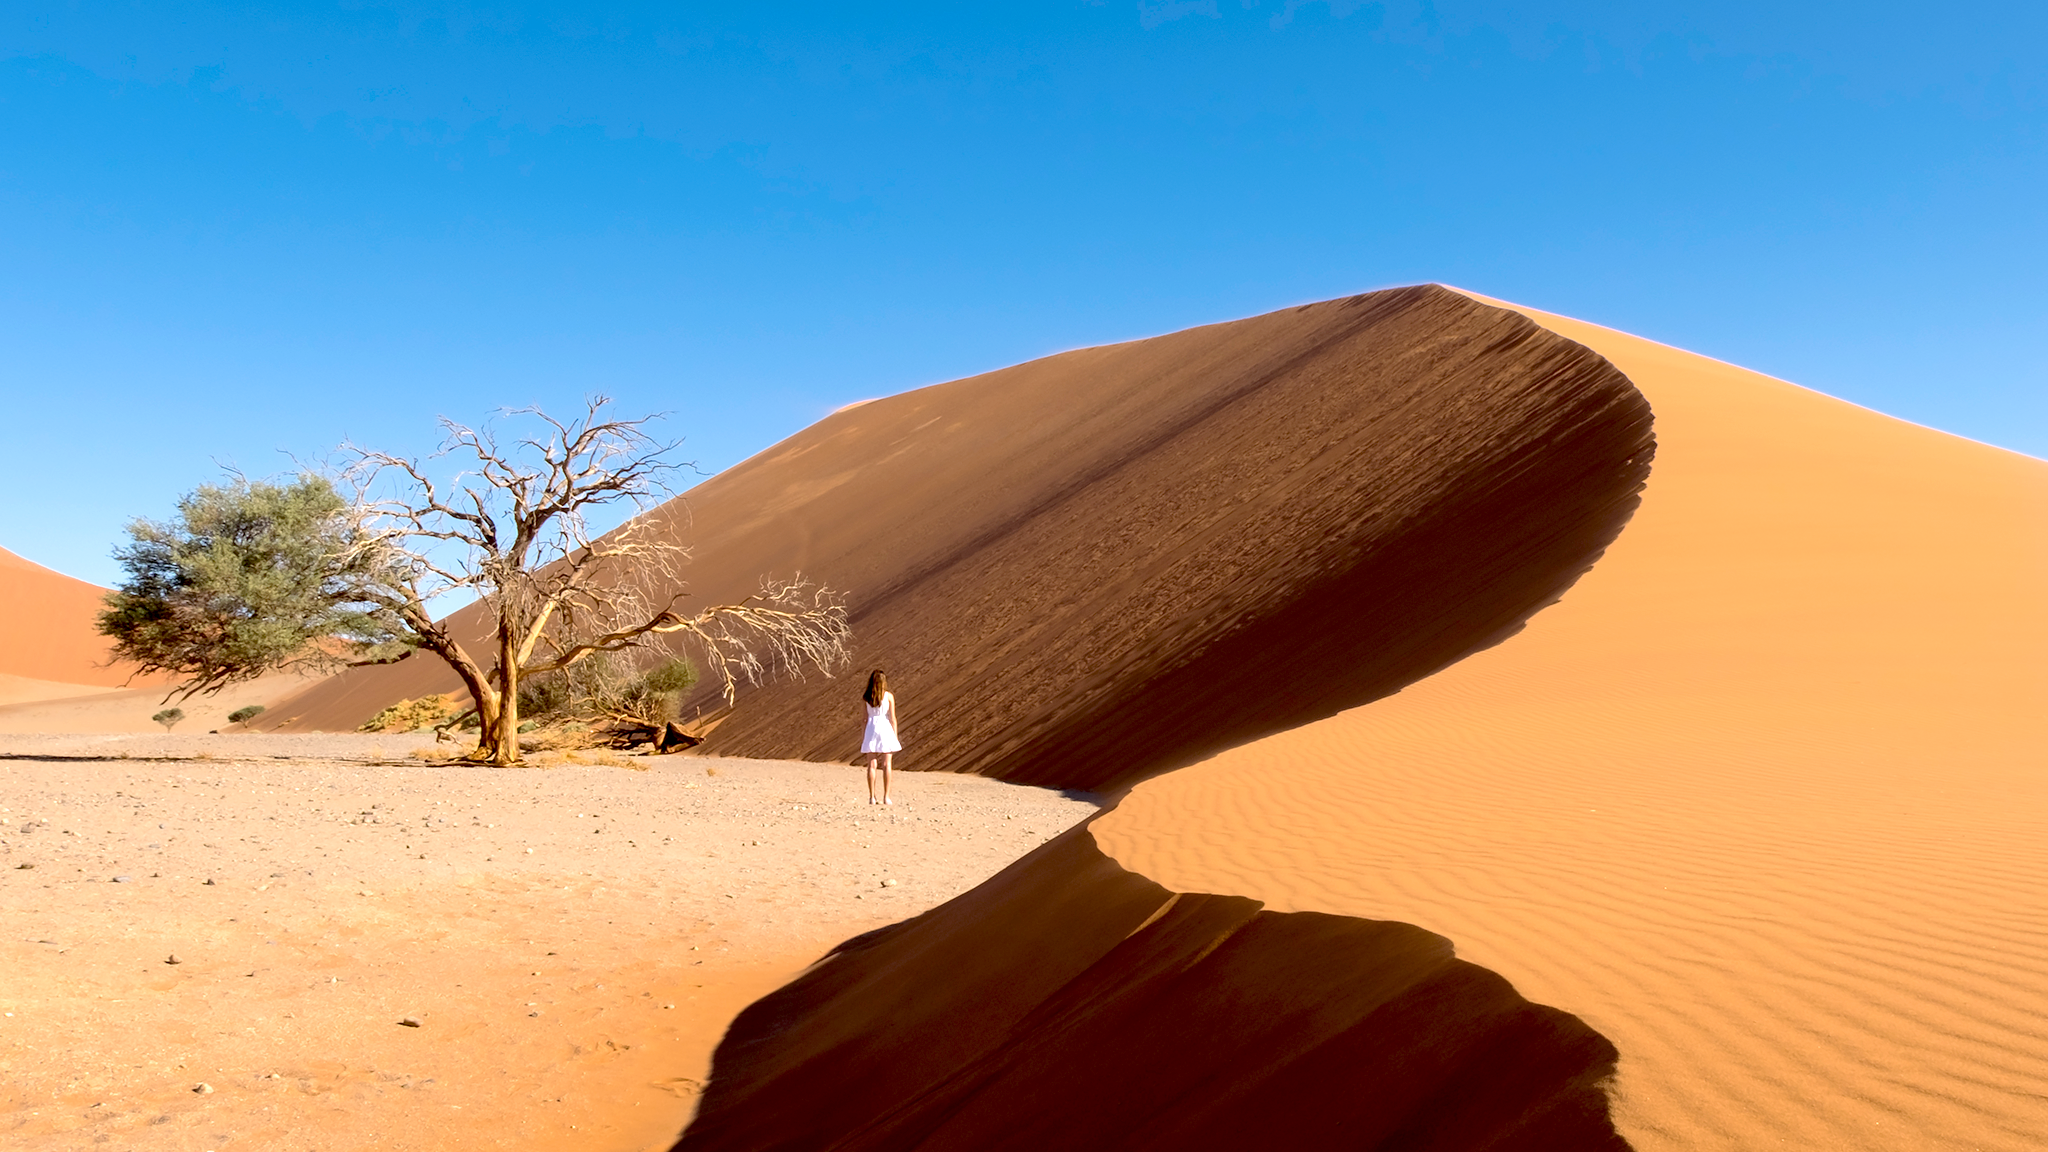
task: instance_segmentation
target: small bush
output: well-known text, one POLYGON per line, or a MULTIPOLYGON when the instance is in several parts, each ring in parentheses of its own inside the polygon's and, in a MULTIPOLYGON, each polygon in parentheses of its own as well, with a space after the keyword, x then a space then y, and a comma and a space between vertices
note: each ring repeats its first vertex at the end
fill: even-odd
POLYGON ((544 674, 520 684, 519 707, 521 717, 530 717, 544 724, 568 719, 627 718, 656 727, 676 718, 683 692, 698 682, 698 672, 689 661, 673 657, 643 673, 635 673, 630 664, 610 653, 597 653, 561 671, 544 674))
POLYGON ((452 701, 449 695, 443 694, 411 700, 404 700, 384 709, 357 730, 363 732, 412 732, 441 723, 452 715, 452 701))
POLYGON ((243 723, 253 719, 265 711, 265 706, 260 704, 242 707, 229 714, 228 719, 229 723, 243 723))
POLYGON ((518 693, 519 711, 522 716, 545 717, 568 711, 572 705, 573 692, 568 679, 558 674, 548 674, 521 684, 518 693))
POLYGON ((186 717, 181 708, 172 707, 158 712, 152 716, 151 720, 164 726, 167 732, 186 717))
POLYGON ((687 690, 698 682, 698 672, 689 661, 678 658, 671 659, 642 676, 639 681, 648 691, 662 693, 677 693, 687 690))

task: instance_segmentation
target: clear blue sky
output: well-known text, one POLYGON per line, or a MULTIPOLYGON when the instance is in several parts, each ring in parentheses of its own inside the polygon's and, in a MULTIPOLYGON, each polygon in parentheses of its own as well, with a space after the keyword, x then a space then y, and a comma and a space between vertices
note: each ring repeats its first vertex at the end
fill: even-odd
POLYGON ((500 405, 571 406, 590 389, 615 393, 630 411, 664 410, 706 470, 727 466, 844 404, 1037 356, 1394 284, 1440 280, 1672 342, 1975 439, 2048 456, 2048 5, 1859 3, 1264 0, 815 4, 422 4, 17 3, 0 13, 0 383, 8 425, 0 545, 89 580, 116 579, 108 553, 129 516, 158 515, 223 461, 266 474, 348 438, 397 451, 429 450, 437 414, 475 421, 500 405))

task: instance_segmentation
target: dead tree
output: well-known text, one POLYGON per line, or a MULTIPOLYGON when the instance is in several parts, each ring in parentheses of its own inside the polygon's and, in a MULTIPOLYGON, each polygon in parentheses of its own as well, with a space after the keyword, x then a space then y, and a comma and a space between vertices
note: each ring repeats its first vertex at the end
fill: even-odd
POLYGON ((444 486, 417 460, 346 446, 357 497, 351 511, 352 571, 373 573, 357 585, 354 595, 394 632, 447 661, 473 698, 481 736, 471 758, 503 765, 519 761, 519 685, 528 678, 566 670, 588 657, 680 641, 699 652, 732 703, 739 680, 776 672, 831 671, 847 659, 846 608, 832 592, 801 580, 765 581, 759 593, 740 602, 685 611, 682 572, 689 551, 648 518, 637 515, 612 531, 592 536, 587 518, 593 511, 624 502, 640 513, 665 494, 674 444, 657 442, 645 430, 653 418, 608 419, 608 397, 591 397, 581 418, 565 423, 531 407, 507 414, 543 425, 539 434, 502 446, 493 428, 472 429, 444 419, 447 439, 437 457, 461 458, 466 469, 444 486), (433 610, 436 603, 461 592, 474 595, 489 625, 487 647, 475 653, 433 610))

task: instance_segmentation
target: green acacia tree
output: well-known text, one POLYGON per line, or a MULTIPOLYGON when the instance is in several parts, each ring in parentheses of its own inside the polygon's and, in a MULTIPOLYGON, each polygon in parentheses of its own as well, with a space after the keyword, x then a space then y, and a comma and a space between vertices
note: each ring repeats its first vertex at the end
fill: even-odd
POLYGON ((766 581, 755 597, 686 614, 679 610, 688 551, 642 515, 602 535, 590 532, 588 514, 623 501, 642 511, 663 495, 672 448, 646 435, 649 419, 611 419, 602 396, 591 398, 582 417, 565 423, 532 408, 506 414, 539 425, 535 433, 502 445, 492 428, 474 430, 449 421, 441 454, 464 465, 453 481, 438 484, 422 461, 346 446, 345 495, 328 476, 306 475, 284 486, 243 480, 196 491, 181 502, 177 524, 134 523, 131 545, 116 552, 130 576, 110 597, 100 623, 122 658, 182 677, 184 693, 209 692, 294 662, 390 663, 427 650, 449 664, 472 697, 480 728, 474 758, 508 765, 518 760, 519 688, 528 679, 566 672, 593 656, 684 642, 701 652, 732 702, 739 679, 814 668, 828 675, 847 658, 848 614, 836 594, 801 580, 766 581), (488 626, 477 650, 435 613, 437 604, 474 597, 488 626))
POLYGON ((397 649, 398 636, 355 599, 356 588, 369 574, 368 555, 350 535, 349 503, 326 477, 308 474, 282 484, 234 477, 228 483, 201 486, 179 500, 174 520, 135 520, 128 527, 129 542, 114 552, 127 577, 107 597, 97 627, 112 640, 113 655, 146 673, 165 672, 179 680, 172 696, 208 695, 282 667, 378 658, 377 648, 397 649))

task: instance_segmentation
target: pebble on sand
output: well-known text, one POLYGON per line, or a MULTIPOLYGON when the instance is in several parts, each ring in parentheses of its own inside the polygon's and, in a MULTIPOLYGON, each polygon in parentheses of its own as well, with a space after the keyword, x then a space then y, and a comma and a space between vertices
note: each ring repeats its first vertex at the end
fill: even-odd
POLYGON ((192 1090, 195 1094, 212 1094, 215 1090, 210 1084, 202 1082, 196 1085, 192 1090))
POLYGON ((177 965, 183 962, 176 954, 172 954, 163 962, 168 965, 177 965))
POLYGON ((422 1021, 417 1016, 406 1016, 397 1022, 402 1026, 412 1028, 418 1028, 422 1027, 422 1021))

